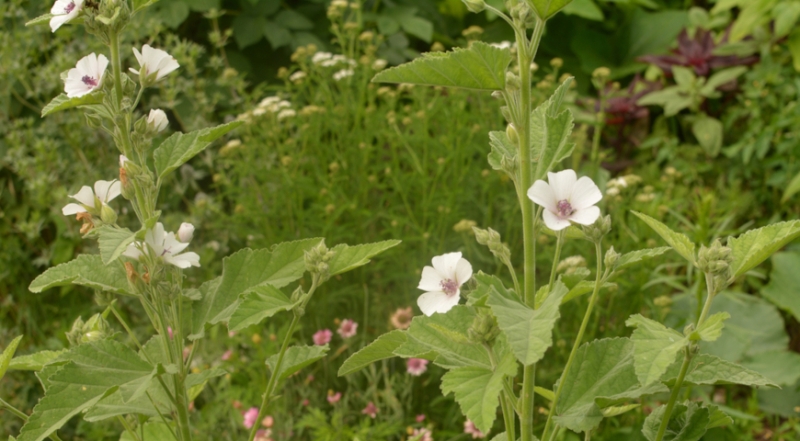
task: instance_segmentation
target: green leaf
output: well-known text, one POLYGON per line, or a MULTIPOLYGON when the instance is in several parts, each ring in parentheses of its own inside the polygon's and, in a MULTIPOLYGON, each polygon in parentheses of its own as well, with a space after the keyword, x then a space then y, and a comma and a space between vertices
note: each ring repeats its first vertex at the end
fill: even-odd
MULTIPOLYGON (((302 369, 325 357, 329 350, 329 346, 327 344, 323 346, 294 346, 287 349, 280 367, 278 379, 283 380, 302 369)), ((278 353, 266 359, 266 364, 270 370, 274 370, 278 359, 278 353)))
POLYGON ((534 389, 535 393, 543 397, 551 402, 555 400, 555 393, 551 390, 536 386, 534 389))
POLYGON ((789 199, 800 191, 800 173, 796 174, 786 187, 783 195, 781 199, 781 203, 786 203, 789 199))
MULTIPOLYGON (((691 361, 684 380, 684 384, 693 386, 704 385, 718 385, 737 384, 749 386, 758 386, 777 387, 779 386, 759 373, 729 361, 724 360, 712 355, 700 353, 696 355, 691 361)), ((673 385, 679 375, 682 364, 682 359, 672 364, 662 377, 662 382, 669 386, 673 385)))
POLYGON ((25 23, 25 26, 32 26, 44 23, 49 23, 50 21, 54 16, 52 13, 48 13, 39 16, 25 23))
POLYGON ((723 426, 730 425, 734 423, 733 419, 720 409, 716 406, 712 405, 704 405, 703 407, 707 408, 710 414, 709 417, 709 422, 707 426, 707 429, 723 426))
POLYGON ((243 329, 249 326, 259 323, 263 320, 272 316, 279 312, 291 310, 297 304, 292 302, 285 294, 278 289, 270 285, 262 285, 254 288, 250 291, 244 294, 238 306, 231 316, 228 325, 228 329, 235 332, 243 329))
POLYGON ((645 387, 640 385, 634 368, 634 343, 625 337, 592 341, 581 346, 576 353, 573 364, 564 381, 563 389, 555 410, 555 420, 558 424, 571 430, 579 432, 592 430, 598 426, 604 417, 602 408, 615 405, 650 394, 668 391, 666 387, 658 382, 645 387))
MULTIPOLYGON (((511 163, 518 156, 518 147, 512 143, 504 131, 493 131, 489 133, 490 141, 491 151, 488 155, 488 162, 493 169, 502 171, 505 170, 503 166, 504 161, 511 163)), ((511 178, 516 180, 517 176, 511 176, 511 178)))
POLYGON ((181 166, 206 148, 214 141, 241 125, 243 121, 234 121, 216 127, 203 129, 188 133, 175 133, 164 141, 154 152, 154 162, 159 179, 163 179, 164 176, 181 166))
POLYGON ((603 12, 593 0, 574 0, 573 2, 568 4, 563 10, 564 13, 570 15, 576 15, 594 21, 602 21, 604 18, 603 12))
POLYGON ((11 341, 11 343, 5 348, 0 356, 0 379, 2 379, 9 368, 10 363, 13 358, 17 348, 23 337, 22 334, 11 341))
POLYGON ((261 285, 269 285, 276 288, 280 288, 301 278, 305 272, 304 253, 322 242, 317 238, 284 243, 277 245, 270 249, 251 250, 243 249, 223 259, 223 271, 222 276, 202 284, 199 289, 202 296, 201 300, 192 303, 192 333, 188 338, 195 339, 203 337, 205 324, 215 324, 229 320, 238 307, 240 295, 244 294, 261 285))
POLYGON ((160 0, 133 0, 133 12, 135 13, 140 11, 158 2, 160 0))
POLYGON ((477 283, 477 287, 473 290, 467 293, 467 305, 474 306, 478 305, 483 307, 486 303, 491 289, 495 289, 504 296, 511 298, 519 298, 513 289, 510 290, 505 287, 500 279, 495 276, 486 274, 480 271, 472 277, 477 283))
POLYGON ((800 220, 776 223, 765 227, 749 231, 735 238, 729 237, 727 244, 733 251, 733 262, 731 266, 731 272, 734 278, 740 276, 761 263, 777 251, 800 236, 800 220))
POLYGON ((630 404, 618 406, 610 406, 606 408, 602 409, 602 414, 604 418, 608 418, 620 415, 626 413, 631 410, 632 410, 641 406, 641 404, 634 403, 630 404))
POLYGON ((526 0, 538 17, 543 20, 547 20, 558 12, 573 1, 571 0, 526 0))
POLYGON ((499 363, 495 370, 479 367, 461 367, 449 371, 442 377, 441 388, 444 395, 453 393, 464 415, 475 424, 478 429, 485 433, 490 432, 497 413, 497 408, 499 404, 498 397, 503 388, 503 380, 506 376, 515 377, 517 370, 517 365, 513 356, 509 352, 499 363))
POLYGON ((734 80, 746 72, 747 72, 748 68, 744 66, 737 66, 718 71, 709 78, 701 90, 701 94, 711 97, 715 95, 715 90, 719 87, 728 83, 734 80))
POLYGON ((793 31, 790 35, 787 42, 787 46, 791 55, 793 60, 793 64, 795 71, 800 72, 800 28, 793 31))
POLYGON ((268 21, 263 29, 263 33, 269 42, 273 49, 277 49, 281 47, 289 45, 292 41, 292 34, 290 30, 282 26, 281 22, 277 21, 268 21))
POLYGON ((781 252, 772 256, 772 270, 770 274, 770 280, 768 285, 761 289, 761 293, 764 297, 780 308, 790 313, 798 320, 800 320, 800 297, 798 287, 800 287, 800 274, 797 270, 800 266, 800 253, 796 252, 781 252))
POLYGON ((133 438, 128 431, 124 431, 121 435, 119 441, 139 441, 140 439, 149 440, 161 440, 165 441, 174 440, 173 430, 167 425, 160 421, 156 422, 147 422, 141 427, 142 433, 138 433, 138 428, 137 433, 141 438, 133 438))
POLYGON ((494 47, 482 42, 475 42, 467 49, 459 48, 447 53, 428 53, 408 63, 380 72, 373 78, 372 82, 399 83, 407 83, 434 86, 442 86, 482 90, 505 90, 505 72, 511 61, 510 51, 494 47))
POLYGON ((64 110, 81 106, 98 104, 102 104, 104 96, 103 92, 95 92, 80 97, 70 98, 65 94, 61 94, 54 99, 42 109, 41 117, 45 117, 51 114, 64 110))
POLYGON ((125 295, 132 295, 124 268, 121 264, 105 266, 100 255, 92 255, 84 254, 69 262, 49 269, 32 281, 28 289, 35 294, 54 287, 72 284, 84 286, 94 289, 125 295))
POLYGON ((629 267, 642 261, 662 255, 671 249, 670 247, 661 247, 657 248, 645 249, 622 254, 615 263, 613 269, 615 271, 629 267))
POLYGON ((243 13, 239 15, 232 22, 233 34, 239 49, 243 49, 256 43, 262 39, 269 24, 263 16, 243 13))
POLYGON ((562 160, 571 155, 575 145, 571 141, 570 137, 574 123, 573 114, 567 109, 562 109, 563 98, 574 78, 571 77, 564 81, 549 99, 535 108, 531 115, 531 142, 532 160, 536 165, 533 180, 539 180, 544 179, 548 172, 552 171, 562 160))
POLYGON ((403 17, 399 23, 402 29, 408 34, 416 37, 428 43, 431 43, 433 38, 434 28, 433 23, 421 17, 403 17))
POLYGON ((401 243, 401 240, 389 240, 375 243, 352 246, 342 244, 338 245, 332 249, 334 255, 328 263, 329 267, 329 272, 331 276, 341 274, 369 263, 371 258, 401 243))
POLYGON ((634 362, 635 370, 641 384, 646 386, 659 380, 667 369, 675 360, 677 353, 688 344, 688 338, 676 331, 667 327, 662 324, 635 313, 625 322, 628 327, 636 327, 631 338, 634 344, 634 362))
POLYGON ((356 372, 377 361, 394 357, 394 351, 407 341, 406 333, 401 330, 394 330, 379 337, 367 346, 352 355, 343 363, 338 372, 338 376, 343 376, 356 372))
POLYGON ((9 368, 11 370, 36 371, 40 371, 48 364, 54 361, 67 352, 67 350, 62 350, 58 351, 42 351, 32 354, 20 356, 13 358, 10 363, 9 368))
POLYGON ((711 117, 701 116, 692 123, 692 132, 708 156, 715 157, 719 154, 723 144, 723 125, 719 120, 711 117))
POLYGON ((641 106, 656 105, 664 107, 665 116, 670 117, 676 115, 682 110, 690 107, 693 103, 692 97, 683 92, 679 86, 673 86, 649 93, 638 100, 637 104, 641 106))
POLYGON ((527 366, 535 363, 543 357, 545 352, 552 344, 552 330, 560 315, 559 308, 562 298, 569 292, 559 279, 554 284, 554 288, 539 308, 535 310, 522 303, 518 298, 504 295, 493 288, 489 294, 488 304, 497 319, 498 325, 508 338, 512 350, 516 357, 522 364, 527 366))
POLYGON ((136 234, 125 228, 117 228, 106 225, 99 228, 95 229, 98 238, 100 253, 103 263, 107 265, 117 259, 135 239, 136 234))
POLYGON ((724 325, 724 321, 730 318, 730 314, 726 312, 722 312, 711 315, 689 336, 692 341, 696 341, 700 340, 712 342, 717 340, 721 336, 724 325))
POLYGON ((693 265, 695 264, 695 245, 688 237, 683 234, 675 232, 659 221, 649 216, 635 211, 630 211, 635 215, 645 222, 649 226, 660 236, 679 254, 687 260, 693 265))
MULTIPOLYGON (((677 404, 673 409, 663 440, 666 441, 699 441, 706 432, 710 421, 708 409, 700 407, 695 403, 691 402, 687 402, 687 404, 677 404)), ((662 420, 663 420, 666 409, 666 405, 661 405, 646 418, 642 432, 648 441, 655 441, 662 420)))
MULTIPOLYGON (((562 305, 574 299, 594 291, 595 281, 582 281, 573 286, 569 291, 562 299, 561 303, 562 305)), ((614 288, 618 285, 614 283, 604 282, 601 287, 601 291, 607 289, 614 288)))

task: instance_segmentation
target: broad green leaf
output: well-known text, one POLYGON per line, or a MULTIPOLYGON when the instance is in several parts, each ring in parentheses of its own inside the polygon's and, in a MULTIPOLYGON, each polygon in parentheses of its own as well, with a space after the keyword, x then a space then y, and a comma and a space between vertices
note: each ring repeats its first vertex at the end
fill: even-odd
POLYGON ((675 360, 677 353, 683 349, 688 343, 688 338, 676 331, 667 327, 660 323, 637 314, 635 314, 626 321, 626 325, 630 327, 636 327, 631 338, 634 344, 634 362, 635 370, 641 384, 646 386, 659 380, 667 369, 675 360))
POLYGON ((513 289, 510 290, 506 288, 498 277, 486 274, 480 271, 472 277, 477 283, 477 287, 473 290, 467 293, 467 305, 473 306, 474 305, 485 306, 487 300, 491 289, 493 288, 505 296, 511 298, 519 298, 513 289))
POLYGON ((693 265, 695 264, 695 245, 688 237, 683 234, 675 232, 659 221, 649 216, 635 211, 630 211, 635 215, 645 222, 649 226, 660 236, 679 254, 687 260, 693 265))
POLYGON ((41 351, 33 354, 18 356, 12 359, 9 366, 9 370, 38 371, 42 370, 44 366, 54 361, 67 352, 67 350, 61 350, 59 351, 41 351))
POLYGON ((800 220, 776 223, 759 229, 751 230, 735 238, 729 237, 727 244, 733 251, 733 262, 731 266, 731 271, 734 278, 740 276, 761 263, 777 251, 800 236, 800 220))
POLYGON ((23 337, 22 334, 11 341, 7 347, 3 351, 0 355, 0 379, 2 379, 9 368, 10 363, 13 358, 17 348, 23 337))
MULTIPOLYGON (((279 374, 278 379, 283 380, 302 369, 325 357, 329 350, 329 346, 327 344, 323 346, 295 346, 289 347, 285 353, 284 358, 279 369, 279 374)), ((266 360, 266 364, 270 370, 274 370, 277 364, 279 354, 275 354, 266 360)))
MULTIPOLYGON (((701 353, 696 355, 691 361, 684 380, 684 385, 712 385, 735 384, 750 386, 756 386, 779 387, 774 382, 759 373, 729 361, 721 359, 715 356, 701 353)), ((672 364, 662 377, 662 382, 670 386, 674 384, 680 372, 682 359, 672 364)))
POLYGON ((718 156, 723 144, 723 125, 719 120, 711 117, 701 116, 692 123, 692 132, 697 140, 708 156, 713 157, 718 156))
POLYGON ((244 122, 241 121, 235 121, 215 127, 203 129, 188 133, 175 133, 164 141, 154 152, 154 162, 159 179, 181 166, 206 148, 214 141, 236 128, 244 122))
POLYGON ((401 330, 394 330, 379 337, 367 346, 352 355, 343 363, 338 372, 339 377, 356 372, 377 361, 394 357, 394 351, 407 341, 406 333, 401 330))
POLYGON ((562 298, 569 292, 559 279, 554 284, 554 288, 539 308, 535 310, 522 303, 519 299, 502 294, 493 288, 489 295, 488 304, 497 319, 498 325, 508 338, 512 350, 519 361, 527 366, 535 363, 543 357, 545 352, 552 344, 552 330, 560 315, 559 308, 562 298))
POLYGON ((784 350, 762 353, 755 357, 746 359, 741 362, 744 367, 760 374, 767 378, 772 382, 782 387, 791 387, 800 380, 800 369, 796 369, 800 364, 800 354, 787 349, 782 349, 784 350))
POLYGON ((342 244, 338 245, 333 248, 334 255, 328 263, 329 267, 329 272, 331 276, 344 273, 351 270, 369 263, 371 258, 401 243, 401 240, 390 240, 375 243, 352 246, 342 244))
POLYGON ((270 285, 262 285, 256 287, 244 294, 238 306, 231 316, 227 326, 230 331, 239 331, 249 326, 259 323, 266 318, 270 317, 279 312, 291 310, 295 305, 285 294, 278 289, 270 285))
MULTIPOLYGON (((710 421, 708 409, 700 407, 695 403, 691 402, 684 404, 677 404, 673 409, 663 440, 666 441, 699 441, 706 432, 710 421)), ((648 441, 655 441, 662 420, 663 420, 666 409, 666 405, 661 405, 646 418, 642 432, 648 441)))
POLYGON ((730 425, 734 423, 733 419, 720 409, 716 406, 712 405, 703 405, 709 412, 709 422, 707 426, 707 429, 723 426, 730 425))
MULTIPOLYGON (((719 87, 728 83, 734 80, 746 72, 747 72, 748 68, 744 66, 737 66, 718 71, 709 78, 701 90, 701 94, 708 96, 712 96, 713 92, 719 87)), ((720 127, 721 129, 721 122, 720 127)))
POLYGON ((563 10, 564 13, 570 15, 576 15, 594 21, 602 21, 604 18, 603 12, 593 0, 575 0, 567 5, 563 10))
POLYGON ((613 268, 615 271, 629 267, 639 262, 662 255, 671 249, 670 247, 661 247, 657 248, 645 249, 622 254, 615 263, 613 268))
POLYGON ((146 422, 141 429, 142 433, 140 435, 137 428, 137 434, 140 438, 133 438, 128 431, 124 431, 120 436, 119 441, 139 441, 142 439, 156 441, 167 441, 174 440, 174 429, 160 421, 146 422))
POLYGON ((800 320, 800 272, 796 270, 800 267, 800 253, 796 252, 781 252, 772 256, 772 270, 770 274, 770 283, 761 290, 762 295, 780 308, 790 313, 798 320, 800 320))
POLYGON ((513 355, 509 353, 500 361, 495 370, 479 367, 461 367, 449 371, 442 377, 441 388, 444 395, 453 393, 464 415, 475 424, 477 428, 485 433, 490 432, 497 413, 497 408, 499 404, 498 397, 503 388, 503 377, 515 377, 517 370, 517 365, 513 355))
POLYGON ((800 191, 800 173, 797 173, 792 179, 786 187, 783 195, 781 199, 781 203, 786 203, 789 199, 800 191))
POLYGON ((270 249, 251 250, 243 249, 223 259, 223 272, 221 276, 205 283, 200 286, 201 300, 192 303, 192 334, 188 337, 194 340, 203 336, 205 324, 215 324, 229 320, 236 309, 241 295, 260 285, 270 285, 278 289, 301 278, 305 271, 304 252, 321 243, 322 239, 307 239, 277 245, 270 249))
MULTIPOLYGON (((512 143, 505 131, 493 131, 489 133, 490 141, 491 151, 488 155, 488 162, 493 169, 496 170, 503 171, 504 169, 503 165, 504 161, 512 163, 518 155, 518 147, 512 143)), ((517 176, 510 176, 516 180, 517 176)))
POLYGON ((538 180, 545 179, 547 173, 553 170, 562 160, 571 155, 575 145, 571 141, 570 137, 574 123, 574 119, 570 110, 562 108, 563 98, 573 80, 571 77, 564 81, 549 99, 535 108, 531 115, 531 157, 536 166, 533 179, 538 180))
POLYGON ((124 268, 121 264, 104 265, 100 255, 92 255, 84 254, 71 261, 49 269, 32 281, 28 289, 35 294, 54 287, 72 284, 84 286, 94 289, 125 295, 132 295, 124 268))
POLYGON ((717 340, 721 336, 724 325, 724 321, 730 318, 730 314, 726 312, 722 312, 711 315, 689 336, 691 340, 696 341, 700 340, 712 342, 717 340))
POLYGON ((597 427, 604 417, 602 408, 621 404, 626 401, 650 394, 667 391, 666 387, 658 382, 645 387, 640 386, 634 367, 634 343, 627 338, 599 339, 582 345, 575 354, 573 364, 564 381, 562 392, 556 407, 554 419, 558 424, 571 430, 579 432, 591 430, 597 427))
POLYGON ((676 115, 682 110, 690 107, 693 103, 692 97, 682 91, 679 86, 666 87, 667 88, 649 93, 638 100, 637 104, 641 106, 656 105, 664 107, 664 114, 668 117, 676 115))
POLYGON ((61 94, 44 107, 40 116, 45 117, 51 114, 64 110, 81 106, 98 104, 102 104, 104 95, 102 92, 96 92, 80 97, 70 98, 65 94, 61 94))
POLYGON ((468 49, 456 48, 453 52, 441 53, 428 53, 408 63, 380 72, 373 78, 373 82, 418 84, 422 85, 455 87, 482 90, 505 90, 505 72, 511 61, 511 53, 506 49, 501 49, 482 42, 474 42, 468 49))
POLYGON ((103 263, 107 265, 117 259, 135 239, 135 234, 129 230, 124 228, 116 228, 106 225, 95 230, 98 238, 100 253, 103 263))
POLYGON ((32 26, 44 23, 49 23, 50 21, 54 16, 52 13, 48 13, 39 16, 25 23, 25 26, 32 26))
POLYGON ((573 1, 571 0, 526 0, 529 5, 540 19, 544 20, 548 19, 557 13, 563 8, 573 1))
MULTIPOLYGON (((508 441, 508 437, 505 431, 494 436, 491 440, 492 441, 508 441)), ((534 436, 533 435, 533 440, 536 441, 540 441, 534 436)))

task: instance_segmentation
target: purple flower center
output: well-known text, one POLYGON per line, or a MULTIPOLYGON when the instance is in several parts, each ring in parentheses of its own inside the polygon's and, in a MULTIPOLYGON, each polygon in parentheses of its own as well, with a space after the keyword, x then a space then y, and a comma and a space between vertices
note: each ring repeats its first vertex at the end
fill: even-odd
POLYGON ((165 248, 162 252, 161 256, 163 256, 167 254, 167 253, 172 254, 171 250, 171 246, 170 248, 165 248))
POLYGON ((443 292, 450 296, 454 295, 458 292, 459 286, 457 282, 450 279, 439 282, 443 292))
POLYGON ((76 6, 74 2, 70 2, 65 8, 64 10, 65 14, 69 14, 70 13, 74 10, 76 6))
POLYGON ((95 87, 97 87, 98 83, 98 80, 88 75, 86 75, 82 77, 81 81, 88 86, 95 87))
POLYGON ((575 210, 572 207, 568 200, 562 200, 557 202, 556 208, 557 210, 557 215, 562 218, 566 218, 573 214, 575 210))

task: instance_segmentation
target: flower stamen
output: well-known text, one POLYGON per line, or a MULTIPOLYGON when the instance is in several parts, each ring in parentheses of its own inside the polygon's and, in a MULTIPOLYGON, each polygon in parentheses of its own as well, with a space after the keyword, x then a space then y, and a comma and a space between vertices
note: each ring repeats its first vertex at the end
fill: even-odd
POLYGON ((84 75, 81 79, 82 82, 88 86, 95 87, 98 85, 98 80, 88 75, 84 75))
POLYGON ((575 210, 572 207, 569 201, 565 200, 559 200, 556 207, 558 216, 562 218, 567 218, 573 214, 575 210))
POLYGON ((71 13, 75 8, 76 6, 74 2, 72 1, 67 4, 67 5, 64 10, 64 13, 67 14, 71 13))
POLYGON ((459 287, 459 283, 451 279, 441 280, 440 285, 444 293, 451 296, 457 294, 459 287))

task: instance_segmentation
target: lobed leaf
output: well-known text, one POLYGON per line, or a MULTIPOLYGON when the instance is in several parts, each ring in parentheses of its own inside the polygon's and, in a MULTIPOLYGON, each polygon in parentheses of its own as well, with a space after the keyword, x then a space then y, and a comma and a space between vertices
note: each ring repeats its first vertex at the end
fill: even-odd
MULTIPOLYGON (((774 382, 755 371, 748 369, 733 362, 721 359, 713 355, 700 353, 692 359, 683 383, 687 385, 714 385, 737 384, 749 386, 756 386, 779 387, 774 382)), ((680 372, 682 361, 677 361, 670 366, 662 377, 662 382, 670 386, 674 384, 680 372)))
MULTIPOLYGON (((509 138, 505 131, 493 131, 489 133, 491 151, 488 155, 488 162, 493 169, 496 170, 503 171, 504 169, 503 164, 504 160, 510 162, 514 160, 518 155, 518 148, 509 138)), ((517 176, 511 176, 511 178, 516 180, 517 176)))
POLYGON ((239 331, 249 326, 259 323, 263 320, 272 316, 279 312, 288 311, 295 307, 296 303, 292 303, 290 299, 282 292, 273 286, 269 285, 262 285, 254 288, 243 295, 240 302, 228 321, 228 329, 231 331, 239 331))
MULTIPOLYGON (((289 347, 286 351, 279 370, 278 379, 283 380, 302 369, 323 358, 329 352, 329 347, 327 344, 323 346, 297 346, 289 347)), ((271 370, 275 370, 277 363, 279 354, 275 354, 266 360, 266 364, 271 370)))
MULTIPOLYGON (((98 91, 79 97, 70 98, 65 94, 61 94, 55 98, 42 109, 41 117, 43 118, 51 114, 64 110, 81 106, 100 104, 103 104, 104 93, 98 91)), ((27 23, 31 24, 32 22, 27 23)))
POLYGON ((9 370, 40 371, 48 364, 53 362, 68 351, 66 350, 62 350, 58 351, 42 351, 32 354, 15 357, 10 361, 9 370))
POLYGON ((710 342, 715 341, 720 337, 724 326, 724 321, 730 318, 730 314, 726 312, 722 312, 711 315, 689 336, 691 340, 696 341, 701 340, 710 342))
POLYGON ((546 20, 548 19, 557 13, 563 8, 572 2, 572 0, 526 0, 538 17, 542 20, 546 20))
POLYGON ((136 234, 125 228, 117 228, 106 225, 94 230, 98 236, 100 255, 104 264, 107 265, 117 259, 135 239, 136 234))
POLYGON ((184 133, 176 132, 159 145, 154 152, 154 163, 159 180, 169 173, 181 166, 210 145, 214 141, 241 125, 243 121, 234 121, 229 123, 188 133, 184 133))
POLYGON ((12 340, 9 344, 3 351, 0 355, 0 379, 2 379, 9 368, 11 361, 13 358, 17 348, 23 337, 24 336, 20 335, 12 340))
POLYGON ((641 384, 646 386, 659 380, 669 367, 675 360, 677 353, 688 344, 688 338, 676 331, 667 327, 660 323, 635 313, 625 322, 628 327, 636 327, 631 338, 634 344, 634 365, 637 376, 641 384))
POLYGON ((401 243, 401 240, 390 240, 375 243, 352 246, 341 244, 333 248, 334 255, 328 263, 330 276, 341 274, 369 263, 371 258, 401 243))
POLYGON ((84 286, 94 289, 125 295, 133 295, 130 289, 125 271, 121 264, 104 266, 101 256, 84 254, 69 262, 50 268, 31 282, 29 290, 35 294, 54 287, 72 284, 84 286))
POLYGON ((732 250, 733 260, 731 267, 731 273, 734 278, 740 276, 761 263, 777 251, 800 236, 800 220, 776 223, 765 227, 749 231, 735 238, 729 237, 727 244, 732 250))
POLYGON ((507 289, 499 278, 495 276, 486 274, 480 271, 472 277, 477 283, 477 287, 473 290, 467 293, 467 305, 474 306, 485 306, 487 300, 491 289, 493 288, 507 297, 518 297, 516 293, 513 289, 507 289))
POLYGON ((794 252, 781 252, 772 256, 772 270, 770 274, 770 280, 768 285, 761 289, 761 293, 764 297, 780 308, 790 313, 798 320, 800 320, 800 295, 798 295, 798 286, 800 286, 800 274, 797 270, 800 266, 800 253, 794 252))
POLYGON ((533 179, 538 180, 544 179, 548 172, 552 171, 562 160, 571 155, 575 145, 569 141, 574 123, 573 113, 566 109, 561 109, 563 98, 572 80, 572 76, 564 81, 549 99, 535 108, 531 115, 531 157, 536 166, 533 179))
MULTIPOLYGON (((699 407, 696 403, 688 402, 685 404, 678 404, 674 406, 663 440, 670 441, 697 441, 701 439, 706 432, 710 421, 710 414, 707 408, 699 407)), ((661 405, 648 416, 645 420, 642 432, 648 441, 655 441, 666 410, 666 405, 661 405)))
POLYGON ((656 232, 660 236, 679 254, 687 260, 693 265, 695 264, 695 245, 688 237, 681 233, 677 233, 659 221, 649 216, 632 210, 631 212, 642 220, 656 232))
POLYGON ((395 355, 394 351, 407 341, 405 332, 401 330, 394 330, 379 337, 367 346, 352 355, 343 363, 338 372, 338 376, 344 376, 356 372, 377 361, 394 357, 395 355))

